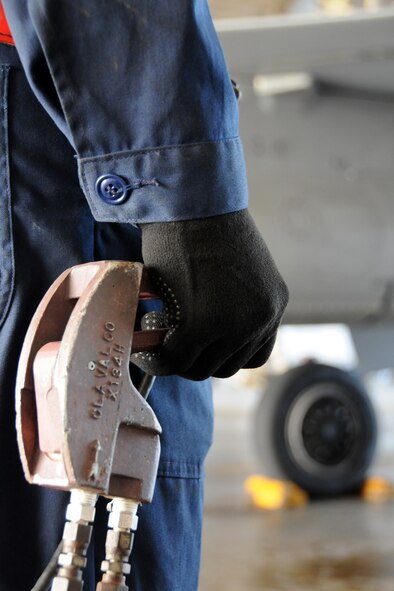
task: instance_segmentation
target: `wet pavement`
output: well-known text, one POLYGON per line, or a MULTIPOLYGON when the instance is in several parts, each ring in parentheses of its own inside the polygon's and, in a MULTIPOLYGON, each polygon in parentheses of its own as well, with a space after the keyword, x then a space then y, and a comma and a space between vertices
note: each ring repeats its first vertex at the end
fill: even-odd
MULTIPOLYGON (((240 391, 238 385, 222 381, 216 388, 215 396, 216 416, 215 441, 207 462, 207 475, 202 564, 199 591, 394 591, 394 501, 383 504, 370 504, 357 497, 312 502, 301 508, 269 512, 253 508, 243 490, 243 481, 251 474, 261 472, 261 464, 255 456, 251 435, 251 426, 255 406, 258 400, 256 392, 240 391)), ((377 457, 370 471, 374 475, 384 475, 394 481, 394 386, 392 381, 380 378, 370 385, 371 397, 378 415, 379 433, 377 457)))

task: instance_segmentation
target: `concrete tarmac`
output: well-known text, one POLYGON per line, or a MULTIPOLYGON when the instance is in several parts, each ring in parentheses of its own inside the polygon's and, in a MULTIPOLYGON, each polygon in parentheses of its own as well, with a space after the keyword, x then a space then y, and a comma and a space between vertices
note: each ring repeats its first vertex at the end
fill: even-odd
MULTIPOLYGON (((199 591, 394 591, 394 501, 383 504, 370 504, 357 497, 311 502, 305 507, 274 512, 262 511, 251 506, 243 488, 244 479, 251 474, 262 473, 261 462, 256 457, 251 439, 251 424, 259 393, 240 390, 239 385, 229 381, 218 381, 215 385, 216 422, 214 443, 206 464, 207 476, 201 576, 199 591)), ((369 390, 378 416, 379 434, 376 458, 370 470, 371 474, 382 475, 394 481, 394 386, 391 374, 380 374, 369 383, 369 390)))

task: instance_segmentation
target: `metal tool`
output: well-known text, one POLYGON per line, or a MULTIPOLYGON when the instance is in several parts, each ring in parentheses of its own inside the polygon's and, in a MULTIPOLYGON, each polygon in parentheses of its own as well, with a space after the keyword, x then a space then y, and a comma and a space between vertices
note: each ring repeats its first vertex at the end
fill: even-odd
POLYGON ((82 570, 86 563, 86 552, 90 539, 96 499, 99 494, 111 499, 106 561, 102 564, 103 578, 97 591, 127 591, 124 575, 130 570, 127 563, 137 522, 136 514, 139 503, 149 503, 152 498, 160 452, 160 425, 150 406, 132 383, 129 374, 129 360, 132 352, 152 350, 163 341, 167 330, 134 331, 139 300, 157 298, 142 264, 119 261, 103 261, 74 267, 64 272, 50 288, 37 309, 26 336, 19 364, 17 382, 17 430, 19 449, 26 478, 31 483, 72 492, 63 539, 63 548, 58 560, 58 571, 52 586, 53 591, 80 591, 82 587, 82 570))

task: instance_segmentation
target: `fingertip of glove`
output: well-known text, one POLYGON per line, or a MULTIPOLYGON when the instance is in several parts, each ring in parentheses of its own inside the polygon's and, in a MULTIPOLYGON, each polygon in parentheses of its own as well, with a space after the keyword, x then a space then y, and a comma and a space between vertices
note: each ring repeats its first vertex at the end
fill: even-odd
POLYGON ((146 373, 153 376, 166 376, 171 375, 171 370, 167 368, 159 363, 150 361, 150 360, 139 357, 139 353, 131 355, 131 362, 141 370, 146 373))

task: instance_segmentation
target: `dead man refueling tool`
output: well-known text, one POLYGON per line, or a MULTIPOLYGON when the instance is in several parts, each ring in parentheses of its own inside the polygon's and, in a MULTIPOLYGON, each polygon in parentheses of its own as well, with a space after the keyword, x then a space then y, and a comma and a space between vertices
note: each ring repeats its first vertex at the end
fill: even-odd
POLYGON ((163 342, 166 329, 134 330, 139 300, 157 299, 143 264, 120 261, 101 261, 72 267, 63 273, 48 290, 35 313, 26 336, 19 363, 17 382, 17 436, 25 476, 30 483, 71 492, 62 541, 55 559, 55 567, 45 573, 34 589, 46 589, 52 579, 52 591, 80 591, 84 588, 82 575, 92 531, 98 494, 108 498, 109 521, 106 543, 106 558, 101 567, 103 574, 96 591, 128 591, 124 576, 130 572, 129 557, 138 520, 137 511, 139 504, 151 502, 155 483, 160 452, 160 425, 153 411, 146 401, 153 378, 145 376, 138 392, 128 373, 131 353, 152 350, 163 342))

